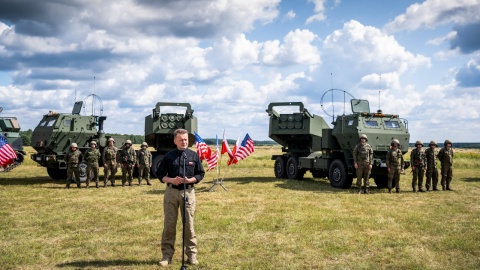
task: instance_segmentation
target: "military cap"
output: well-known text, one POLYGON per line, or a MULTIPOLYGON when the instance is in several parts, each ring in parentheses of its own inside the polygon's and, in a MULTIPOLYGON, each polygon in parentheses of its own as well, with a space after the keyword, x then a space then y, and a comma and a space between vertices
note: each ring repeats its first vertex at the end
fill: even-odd
POLYGON ((132 144, 131 140, 126 140, 125 144, 132 144))
POLYGON ((112 138, 109 138, 108 141, 112 141, 114 142, 116 141, 112 138))
POLYGON ((445 145, 448 144, 452 144, 452 142, 450 140, 446 139, 444 143, 445 145))
POLYGON ((367 142, 368 140, 367 135, 365 134, 361 134, 360 139, 362 139, 362 138, 366 140, 367 142))
POLYGON ((144 146, 148 147, 148 144, 146 142, 142 142, 141 146, 144 146))
POLYGON ((435 142, 437 141, 432 140, 429 144, 429 146, 433 145, 437 146, 439 145, 435 142))
POLYGON ((419 140, 417 140, 415 144, 415 146, 420 145, 424 146, 423 145, 423 142, 419 140))
POLYGON ((395 144, 399 145, 400 144, 398 140, 399 139, 393 139, 391 143, 393 147, 393 144, 395 144))
POLYGON ((72 143, 70 147, 72 148, 73 147, 77 148, 78 147, 76 143, 72 143))
POLYGON ((97 144, 96 141, 92 141, 91 140, 90 145, 96 145, 97 144))

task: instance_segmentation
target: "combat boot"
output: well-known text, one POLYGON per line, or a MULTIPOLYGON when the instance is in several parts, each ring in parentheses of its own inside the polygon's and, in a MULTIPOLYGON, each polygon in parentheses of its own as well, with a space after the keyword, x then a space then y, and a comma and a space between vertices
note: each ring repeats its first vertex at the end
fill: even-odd
POLYGON ((451 189, 449 184, 447 184, 446 189, 446 190, 451 191, 453 191, 453 189, 451 189))
POLYGON ((392 189, 390 188, 388 189, 388 193, 392 194, 390 193, 392 193, 392 189))
POLYGON ((432 190, 433 191, 438 191, 437 187, 435 185, 432 190))
POLYGON ((427 185, 426 192, 430 192, 430 187, 428 186, 427 185))
POLYGON ((107 182, 105 180, 104 183, 103 188, 106 188, 107 186, 107 182))
POLYGON ((368 187, 367 189, 366 187, 364 193, 366 194, 370 194, 369 191, 368 187))
POLYGON ((132 186, 131 180, 129 183, 128 181, 128 185, 131 186, 132 186))
POLYGON ((400 193, 400 189, 398 188, 396 188, 396 193, 400 193))
POLYGON ((442 190, 445 191, 446 189, 444 185, 442 185, 442 190))
POLYGON ((147 185, 151 186, 152 185, 148 179, 147 181, 147 185))
POLYGON ((426 191, 421 188, 420 187, 418 191, 420 192, 424 192, 426 191))
POLYGON ((362 189, 361 186, 358 190, 358 194, 362 194, 362 189))
POLYGON ((141 186, 141 180, 139 178, 138 186, 141 186))

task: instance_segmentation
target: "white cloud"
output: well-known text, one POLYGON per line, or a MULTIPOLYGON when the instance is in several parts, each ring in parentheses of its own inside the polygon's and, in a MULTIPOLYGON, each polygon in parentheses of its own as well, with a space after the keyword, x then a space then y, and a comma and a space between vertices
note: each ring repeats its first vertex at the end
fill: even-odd
POLYGON ((284 20, 292 20, 296 17, 296 13, 292 10, 289 10, 284 16, 284 20))
POLYGON ((314 8, 315 14, 311 16, 306 20, 305 24, 309 24, 315 21, 324 21, 326 18, 325 13, 324 15, 325 9, 325 4, 326 0, 308 0, 308 2, 314 3, 314 8))
POLYGON ((318 37, 315 34, 308 30, 303 30, 297 29, 294 31, 290 31, 284 38, 284 42, 282 45, 278 40, 268 41, 264 42, 260 57, 263 63, 270 65, 302 64, 313 65, 317 65, 321 63, 321 59, 320 54, 316 46, 312 44, 318 37))
POLYGON ((420 4, 416 3, 408 7, 405 13, 398 16, 392 21, 385 26, 385 29, 390 32, 405 30, 415 30, 421 28, 434 28, 440 25, 451 23, 464 25, 479 21, 478 13, 480 15, 480 2, 477 0, 452 0, 448 1, 440 0, 427 0, 420 4))

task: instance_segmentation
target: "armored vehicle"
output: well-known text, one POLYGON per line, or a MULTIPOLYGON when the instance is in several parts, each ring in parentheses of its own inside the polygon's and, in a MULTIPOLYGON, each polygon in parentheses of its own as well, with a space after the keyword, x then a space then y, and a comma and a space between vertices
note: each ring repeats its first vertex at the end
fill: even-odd
MULTIPOLYGON (((35 161, 41 166, 46 168, 50 177, 57 180, 67 178, 67 164, 65 158, 66 153, 70 150, 71 143, 77 143, 79 151, 83 152, 88 149, 91 141, 96 141, 101 152, 105 146, 110 136, 106 136, 102 126, 107 117, 103 116, 90 115, 90 116, 80 114, 85 101, 79 101, 74 103, 72 113, 59 113, 51 111, 47 114, 45 114, 33 132, 31 140, 31 146, 38 152, 31 155, 31 159, 35 161)), ((80 162, 79 167, 81 181, 85 181, 87 164, 80 162)), ((122 137, 114 138, 117 144, 122 142, 126 139, 122 137)), ((99 165, 103 167, 103 162, 100 158, 99 165)), ((98 95, 93 97, 99 99, 98 95)))
POLYGON ((152 112, 152 114, 145 117, 145 141, 156 150, 152 152, 152 159, 151 174, 154 178, 158 166, 166 153, 176 148, 173 134, 176 129, 181 128, 188 130, 189 144, 190 148, 195 142, 195 138, 193 133, 198 131, 197 122, 197 118, 193 115, 193 111, 189 103, 158 102, 152 112), (186 109, 184 113, 174 113, 170 111, 179 110, 175 107, 184 108, 186 109), (166 112, 162 110, 166 108, 166 112))
MULTIPOLYGON (((331 129, 322 117, 310 114, 301 102, 286 102, 270 103, 267 110, 270 117, 269 130, 269 137, 281 145, 283 154, 271 156, 274 161, 274 173, 277 178, 303 179, 305 172, 310 171, 315 178, 328 177, 332 186, 338 188, 349 188, 352 184, 353 179, 356 175, 353 158, 353 149, 358 144, 360 135, 365 134, 368 138, 368 143, 372 146, 374 153, 374 163, 372 168, 371 175, 378 187, 386 187, 388 178, 385 158, 390 146, 392 139, 398 139, 401 144, 400 148, 404 154, 408 151, 409 142, 408 121, 394 114, 384 114, 380 111, 371 114, 367 100, 351 99, 351 106, 352 114, 337 116, 331 129), (281 114, 273 109, 279 106, 294 106, 299 108, 298 112, 281 114)), ((407 161, 404 168, 409 166, 407 161)))
MULTIPOLYGON (((17 157, 13 162, 5 167, 0 167, 0 171, 7 172, 20 165, 24 161, 24 157, 26 153, 23 148, 23 142, 22 138, 19 133, 20 127, 16 117, 0 117, 0 123, 1 135, 6 139, 8 143, 16 153, 17 157)), ((4 110, 0 107, 0 112, 4 110)))

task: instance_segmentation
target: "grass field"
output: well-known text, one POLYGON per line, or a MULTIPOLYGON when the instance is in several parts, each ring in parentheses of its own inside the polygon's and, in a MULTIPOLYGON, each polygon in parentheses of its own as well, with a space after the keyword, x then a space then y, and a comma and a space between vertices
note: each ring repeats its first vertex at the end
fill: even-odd
MULTIPOLYGON (((454 162, 453 192, 411 193, 411 175, 401 175, 402 194, 388 194, 385 189, 372 189, 372 195, 358 195, 353 187, 347 190, 333 189, 326 179, 313 179, 308 172, 304 181, 276 179, 273 175, 273 163, 269 155, 281 153, 279 147, 258 147, 251 157, 229 168, 224 183, 228 192, 217 186, 214 192, 209 192, 215 173, 209 172, 197 188, 196 226, 200 265, 188 269, 480 269, 480 154, 478 150, 459 151, 454 162)), ((115 187, 65 190, 65 182, 51 180, 44 169, 27 158, 26 162, 9 173, 0 173, 0 269, 159 269, 160 241, 163 224, 162 202, 165 186, 155 179, 152 186, 115 187)), ((181 223, 179 222, 177 248, 171 269, 179 269, 181 265, 181 223)))

